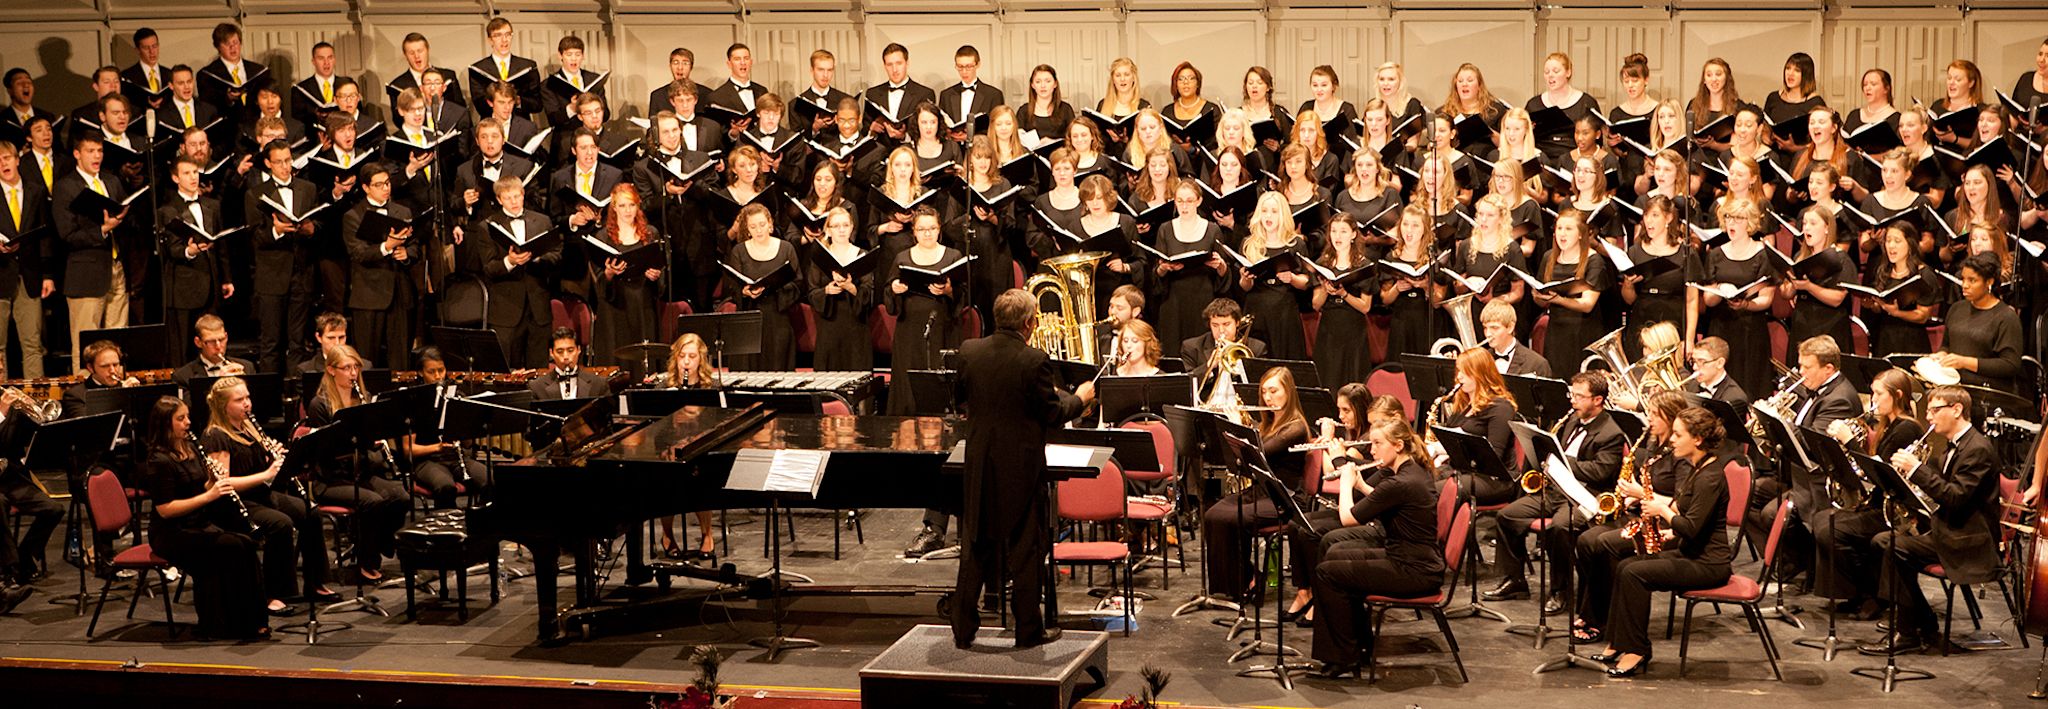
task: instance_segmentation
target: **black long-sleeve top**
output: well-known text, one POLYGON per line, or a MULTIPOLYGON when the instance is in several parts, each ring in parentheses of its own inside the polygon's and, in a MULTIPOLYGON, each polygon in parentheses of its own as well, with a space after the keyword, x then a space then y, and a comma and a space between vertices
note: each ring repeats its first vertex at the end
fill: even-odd
POLYGON ((1510 463, 1514 440, 1511 424, 1515 417, 1515 410, 1511 399, 1504 397, 1494 399, 1487 407, 1471 415, 1456 411, 1447 401, 1445 411, 1440 414, 1439 424, 1448 427, 1453 427, 1472 435, 1485 437, 1498 458, 1505 464, 1510 463))
POLYGON ((1389 559, 1420 575, 1439 577, 1445 568, 1440 544, 1436 538, 1438 492, 1430 474, 1420 463, 1410 460, 1401 464, 1393 475, 1385 477, 1362 499, 1356 501, 1351 510, 1352 517, 1362 524, 1369 520, 1378 520, 1385 531, 1385 547, 1389 559))
POLYGON ((1301 491, 1305 482, 1304 473, 1307 458, 1305 452, 1290 452, 1288 448, 1308 442, 1308 428, 1306 422, 1300 419, 1294 419, 1280 424, 1271 435, 1263 436, 1260 441, 1261 450, 1274 475, 1294 490, 1301 491))
POLYGON ((1948 307, 1945 347, 1949 352, 1978 359, 1977 371, 1962 371, 1962 384, 1999 387, 2012 384, 2021 373, 2021 352, 2022 334, 2019 316, 2011 305, 2001 302, 1983 310, 1965 301, 1957 301, 1948 307))
MULTIPOLYGON (((1676 464, 1678 487, 1674 496, 1677 514, 1667 523, 1675 536, 1677 554, 1701 563, 1726 567, 1732 562, 1733 554, 1727 531, 1726 518, 1729 494, 1725 472, 1726 462, 1717 456, 1707 455, 1696 465, 1681 459, 1676 464)), ((1667 543, 1664 554, 1671 554, 1675 546, 1667 543)))

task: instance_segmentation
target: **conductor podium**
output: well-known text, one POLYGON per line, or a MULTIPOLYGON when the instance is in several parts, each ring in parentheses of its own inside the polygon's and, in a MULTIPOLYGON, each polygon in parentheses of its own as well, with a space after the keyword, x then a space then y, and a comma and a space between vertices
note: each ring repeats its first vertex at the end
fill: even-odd
POLYGON ((870 707, 921 707, 960 706, 1064 709, 1071 706, 1075 691, 1084 677, 1097 688, 1107 686, 1108 632, 1067 630, 1058 640, 1034 648, 1019 650, 1012 648, 1013 639, 1001 628, 983 627, 969 649, 955 648, 950 626, 921 623, 860 670, 862 705, 870 707))

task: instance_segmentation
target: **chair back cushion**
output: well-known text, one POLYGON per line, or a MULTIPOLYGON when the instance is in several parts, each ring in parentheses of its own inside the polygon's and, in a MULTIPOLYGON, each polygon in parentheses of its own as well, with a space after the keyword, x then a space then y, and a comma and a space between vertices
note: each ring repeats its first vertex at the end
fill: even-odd
POLYGON ((1459 570, 1470 530, 1472 510, 1471 505, 1460 504, 1454 514, 1448 535, 1445 539, 1444 558, 1447 578, 1455 578, 1459 570))
POLYGON ((1458 501, 1458 491, 1455 477, 1447 477, 1441 485, 1436 508, 1437 521, 1436 530, 1436 538, 1439 543, 1445 542, 1449 533, 1458 501))
POLYGON ((1108 521, 1122 519, 1126 502, 1122 470, 1115 461, 1106 464, 1099 475, 1093 478, 1072 478, 1058 482, 1056 507, 1061 518, 1082 521, 1108 521))
POLYGON ((1794 505, 1792 499, 1787 495, 1782 501, 1775 515, 1763 550, 1761 562, 1764 569, 1770 569, 1774 559, 1789 514, 1794 505))
POLYGON ((1744 521, 1751 490, 1751 472, 1748 467, 1731 460, 1725 467, 1726 484, 1729 494, 1729 500, 1725 515, 1725 524, 1740 528, 1744 521))
POLYGON ((88 480, 88 500, 96 532, 113 533, 127 527, 133 517, 121 483, 114 473, 104 470, 90 476, 88 480))

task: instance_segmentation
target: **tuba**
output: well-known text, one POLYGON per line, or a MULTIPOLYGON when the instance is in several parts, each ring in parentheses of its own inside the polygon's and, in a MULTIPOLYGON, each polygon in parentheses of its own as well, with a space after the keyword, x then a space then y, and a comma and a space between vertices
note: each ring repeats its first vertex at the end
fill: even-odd
POLYGON ((1094 315, 1094 272, 1097 265, 1111 255, 1105 252, 1091 251, 1053 257, 1042 262, 1041 268, 1050 272, 1032 276, 1026 283, 1026 288, 1041 304, 1040 316, 1028 339, 1030 344, 1053 358, 1096 364, 1098 359, 1096 329, 1100 322, 1094 315), (1055 310, 1047 312, 1042 309, 1046 294, 1053 294, 1055 310))
POLYGON ((1606 374, 1612 387, 1627 395, 1638 402, 1642 401, 1641 384, 1633 373, 1622 344, 1623 329, 1615 330, 1586 346, 1585 350, 1592 353, 1607 365, 1608 369, 1606 374))
POLYGON ((1457 337, 1449 337, 1441 338, 1432 344, 1429 351, 1433 355, 1440 357, 1454 358, 1467 349, 1478 346, 1479 339, 1474 328, 1472 310, 1475 297, 1471 292, 1442 301, 1442 307, 1448 312, 1457 337))

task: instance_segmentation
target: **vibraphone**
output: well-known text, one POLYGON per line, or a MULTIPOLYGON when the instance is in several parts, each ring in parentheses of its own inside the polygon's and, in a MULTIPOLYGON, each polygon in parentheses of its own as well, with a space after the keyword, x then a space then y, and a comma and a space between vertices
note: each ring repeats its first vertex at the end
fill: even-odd
POLYGON ((847 404, 850 410, 859 412, 865 403, 875 396, 876 378, 873 373, 864 371, 824 371, 802 372, 776 371, 752 371, 748 372, 726 372, 720 375, 720 382, 727 388, 752 391, 820 393, 835 396, 847 404))

